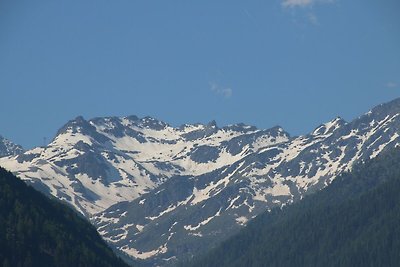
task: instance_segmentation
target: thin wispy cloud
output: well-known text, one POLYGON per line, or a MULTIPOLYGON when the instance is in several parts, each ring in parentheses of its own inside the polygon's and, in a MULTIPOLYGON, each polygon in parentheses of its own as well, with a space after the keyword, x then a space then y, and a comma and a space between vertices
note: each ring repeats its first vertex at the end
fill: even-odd
POLYGON ((281 4, 284 9, 291 10, 292 12, 291 11, 292 16, 296 18, 295 22, 301 21, 300 22, 303 26, 304 22, 304 21, 311 24, 315 26, 320 26, 320 22, 317 15, 316 14, 316 8, 314 8, 314 6, 322 4, 331 4, 335 2, 337 0, 281 0, 281 4), (301 19, 298 18, 299 14, 297 11, 301 11, 300 12, 301 19))
POLYGON ((319 21, 317 16, 313 13, 309 13, 307 16, 308 19, 311 24, 315 25, 319 25, 319 21))
POLYGON ((210 82, 210 87, 211 91, 212 91, 216 94, 221 96, 225 98, 230 98, 232 96, 233 92, 233 90, 229 87, 220 86, 220 85, 215 82, 210 82))
POLYGON ((318 3, 320 4, 323 3, 331 3, 335 0, 283 0, 282 2, 282 6, 286 8, 306 7, 308 7, 318 3))
POLYGON ((395 82, 388 82, 387 84, 386 82, 386 87, 391 89, 396 88, 400 87, 399 86, 399 84, 395 82))
POLYGON ((303 7, 311 5, 313 2, 313 0, 284 0, 282 3, 283 6, 286 7, 290 8, 297 7, 303 7))

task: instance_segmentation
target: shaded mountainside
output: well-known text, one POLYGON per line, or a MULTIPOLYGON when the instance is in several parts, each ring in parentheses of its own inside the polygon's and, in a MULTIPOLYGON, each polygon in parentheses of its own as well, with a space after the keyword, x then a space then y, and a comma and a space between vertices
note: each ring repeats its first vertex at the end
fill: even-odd
POLYGON ((321 191, 309 196, 297 203, 281 209, 277 208, 269 213, 264 213, 253 220, 240 233, 225 241, 217 248, 191 264, 186 263, 185 266, 198 267, 271 266, 398 266, 400 259, 400 149, 396 148, 382 153, 377 158, 355 166, 352 172, 343 174, 334 180, 331 185, 321 191))
POLYGON ((71 209, 55 200, 49 199, 29 186, 9 172, 1 168, 0 170, 0 265, 13 267, 48 266, 70 267, 69 266, 123 267, 128 266, 114 255, 90 223, 80 217, 71 209))

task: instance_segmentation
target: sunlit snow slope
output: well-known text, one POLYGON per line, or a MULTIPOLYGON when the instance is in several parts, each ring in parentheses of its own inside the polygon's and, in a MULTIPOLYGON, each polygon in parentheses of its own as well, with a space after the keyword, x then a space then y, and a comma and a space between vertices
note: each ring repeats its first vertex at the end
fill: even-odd
POLYGON ((374 157, 387 148, 398 146, 400 139, 400 98, 379 106, 349 123, 339 118, 319 126, 310 134, 292 138, 280 127, 263 130, 241 124, 219 128, 215 122, 174 127, 150 117, 140 118, 136 116, 97 118, 88 121, 79 116, 61 128, 52 142, 47 147, 39 147, 17 155, 0 158, 0 165, 14 172, 40 190, 66 201, 90 219, 103 237, 113 246, 137 259, 142 259, 150 266, 168 266, 202 252, 217 242, 233 234, 258 214, 277 206, 287 205, 302 198, 306 194, 311 193, 328 185, 336 175, 351 168, 353 163, 374 157))
POLYGON ((289 137, 283 130, 277 127, 269 130, 258 130, 254 127, 239 124, 218 129, 214 121, 207 125, 185 125, 179 128, 175 128, 149 117, 140 119, 134 116, 119 118, 115 117, 97 118, 87 121, 80 117, 69 122, 59 130, 55 138, 48 146, 35 148, 17 156, 0 159, 0 165, 16 173, 19 177, 33 183, 35 187, 68 202, 83 214, 88 215, 99 212, 120 201, 132 200, 155 188, 173 176, 180 175, 196 176, 231 164, 262 147, 287 141, 289 137))
POLYGON ((249 220, 266 210, 291 203, 300 199, 307 193, 311 193, 328 185, 336 175, 351 168, 354 162, 373 158, 386 148, 397 146, 400 141, 400 99, 378 107, 349 123, 337 118, 320 126, 308 135, 293 138, 286 142, 253 145, 253 150, 234 162, 206 173, 184 176, 174 176, 154 190, 131 202, 119 203, 94 216, 93 221, 104 238, 121 250, 136 258, 146 260, 149 265, 167 266, 201 252, 240 229, 249 220))

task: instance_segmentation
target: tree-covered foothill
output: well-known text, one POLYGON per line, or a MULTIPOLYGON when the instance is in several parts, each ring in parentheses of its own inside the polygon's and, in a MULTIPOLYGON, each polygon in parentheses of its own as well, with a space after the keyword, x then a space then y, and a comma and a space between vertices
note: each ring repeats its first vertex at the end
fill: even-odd
POLYGON ((238 234, 226 241, 206 255, 194 260, 190 265, 196 267, 272 266, 282 267, 289 266, 350 266, 399 266, 400 262, 400 149, 397 148, 386 152, 376 158, 365 163, 357 164, 350 173, 346 173, 338 177, 325 189, 306 197, 298 203, 260 215, 252 221, 238 234))
POLYGON ((76 214, 73 210, 56 200, 48 198, 35 190, 9 172, 0 167, 0 266, 7 267, 34 267, 38 266, 53 267, 124 267, 128 266, 113 253, 107 246, 90 223, 76 214))

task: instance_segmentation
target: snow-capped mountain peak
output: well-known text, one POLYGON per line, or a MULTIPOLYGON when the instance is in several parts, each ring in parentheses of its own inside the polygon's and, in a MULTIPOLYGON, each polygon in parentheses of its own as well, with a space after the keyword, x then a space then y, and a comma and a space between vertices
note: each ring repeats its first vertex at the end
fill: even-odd
POLYGON ((132 200, 155 188, 170 178, 177 175, 200 175, 230 164, 262 147, 287 141, 289 137, 282 129, 258 130, 254 127, 241 126, 218 128, 215 120, 203 126, 199 124, 175 128, 159 120, 149 117, 139 118, 135 116, 94 118, 87 120, 79 116, 61 127, 56 136, 48 146, 30 150, 16 157, 9 157, 0 161, 1 165, 14 171, 22 178, 31 182, 41 190, 68 202, 85 215, 89 215, 101 211, 118 202, 132 200))
MULTIPOLYGON (((293 138, 286 137, 284 141, 257 147, 260 142, 245 142, 241 135, 219 145, 235 155, 235 145, 243 144, 245 148, 235 162, 198 175, 180 176, 172 177, 154 190, 131 202, 119 203, 92 217, 93 222, 105 239, 117 248, 133 257, 147 261, 150 266, 170 266, 180 260, 201 252, 238 230, 255 216, 267 210, 289 204, 328 185, 339 174, 350 169, 353 163, 374 157, 383 150, 400 144, 400 110, 393 112, 392 102, 378 107, 349 123, 338 117, 331 121, 321 125, 310 134, 293 138)), ((269 130, 269 137, 285 134, 281 128, 277 127, 269 130)), ((262 131, 256 131, 250 135, 254 138, 262 131)))
POLYGON ((336 118, 328 122, 321 125, 315 129, 312 133, 312 135, 316 136, 317 135, 326 135, 331 134, 336 130, 345 125, 347 122, 340 117, 336 117, 336 118))
POLYGON ((101 235, 114 247, 136 258, 145 260, 151 265, 169 266, 208 247, 232 234, 261 212, 292 203, 328 185, 337 175, 352 168, 353 163, 373 158, 386 149, 400 145, 400 98, 379 106, 350 122, 346 122, 339 117, 319 126, 309 134, 296 137, 292 137, 279 126, 264 130, 242 124, 220 127, 213 121, 207 124, 185 124, 177 128, 151 117, 138 118, 137 116, 96 118, 88 120, 78 117, 64 125, 50 144, 45 147, 35 148, 19 155, 0 158, 0 165, 14 172, 37 188, 67 202, 91 219, 101 235))
POLYGON ((14 143, 0 135, 0 157, 11 156, 17 155, 21 153, 23 153, 24 150, 21 146, 14 143))

